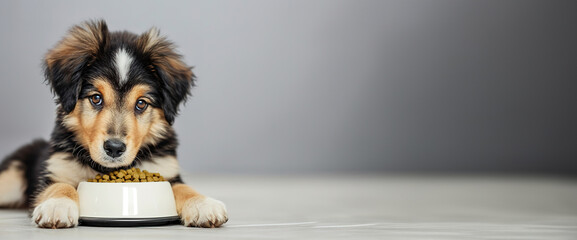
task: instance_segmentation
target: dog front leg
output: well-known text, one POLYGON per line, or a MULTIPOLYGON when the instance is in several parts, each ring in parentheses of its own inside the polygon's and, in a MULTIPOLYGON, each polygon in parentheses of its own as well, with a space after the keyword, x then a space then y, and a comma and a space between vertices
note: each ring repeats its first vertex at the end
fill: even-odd
POLYGON ((37 196, 35 207, 32 216, 33 221, 40 227, 45 228, 66 228, 78 226, 79 210, 78 194, 74 186, 64 183, 54 183, 48 187, 37 196))
POLYGON ((172 186, 175 198, 177 211, 184 225, 190 227, 201 227, 212 228, 220 226, 228 221, 227 211, 225 205, 220 201, 201 195, 190 187, 184 184, 179 183, 172 186))

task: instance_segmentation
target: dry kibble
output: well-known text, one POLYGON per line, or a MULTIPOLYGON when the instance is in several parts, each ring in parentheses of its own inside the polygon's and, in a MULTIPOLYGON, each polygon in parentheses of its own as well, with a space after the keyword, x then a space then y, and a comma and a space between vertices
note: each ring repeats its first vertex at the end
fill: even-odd
POLYGON ((133 168, 129 169, 124 169, 118 170, 105 174, 98 174, 92 179, 88 179, 87 182, 104 183, 119 183, 142 182, 154 182, 165 181, 164 177, 157 173, 153 173, 146 170, 142 170, 142 171, 138 168, 133 168))

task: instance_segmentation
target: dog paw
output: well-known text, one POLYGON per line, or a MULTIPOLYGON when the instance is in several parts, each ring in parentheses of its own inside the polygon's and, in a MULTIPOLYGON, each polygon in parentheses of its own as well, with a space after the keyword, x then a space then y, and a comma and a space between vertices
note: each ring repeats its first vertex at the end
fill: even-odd
POLYGON ((183 207, 181 217, 183 222, 185 226, 190 227, 199 227, 212 228, 220 226, 228 221, 227 211, 225 205, 220 201, 207 197, 195 197, 187 200, 183 207))
POLYGON ((38 205, 33 211, 32 218, 39 227, 46 228, 67 228, 74 227, 78 225, 79 212, 76 202, 68 198, 50 198, 38 205))

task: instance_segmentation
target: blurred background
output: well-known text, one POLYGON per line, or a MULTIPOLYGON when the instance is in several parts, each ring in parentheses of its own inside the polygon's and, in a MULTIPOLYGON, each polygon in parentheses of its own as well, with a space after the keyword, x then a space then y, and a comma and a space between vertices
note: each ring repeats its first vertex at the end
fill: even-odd
POLYGON ((0 99, 0 155, 6 155, 19 146, 39 137, 48 138, 53 126, 55 107, 49 87, 45 85, 41 68, 43 55, 63 37, 69 27, 88 19, 105 18, 111 30, 129 30, 140 34, 155 25, 175 43, 198 77, 198 84, 174 125, 182 143, 178 153, 183 168, 190 173, 294 174, 425 172, 444 173, 532 173, 577 175, 577 1, 471 1, 449 0, 415 1, 411 0, 237 1, 0 1, 0 70, 1 74, 0 99))

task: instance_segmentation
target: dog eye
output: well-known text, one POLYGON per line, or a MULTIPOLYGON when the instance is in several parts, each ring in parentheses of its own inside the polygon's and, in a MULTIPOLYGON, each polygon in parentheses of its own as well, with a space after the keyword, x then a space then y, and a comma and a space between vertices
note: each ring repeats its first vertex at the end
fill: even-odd
POLYGON ((96 94, 90 97, 90 99, 91 103, 95 106, 100 106, 103 102, 102 96, 98 94, 96 94))
POLYGON ((135 108, 138 112, 142 112, 147 108, 148 104, 147 102, 141 99, 136 102, 135 108))

